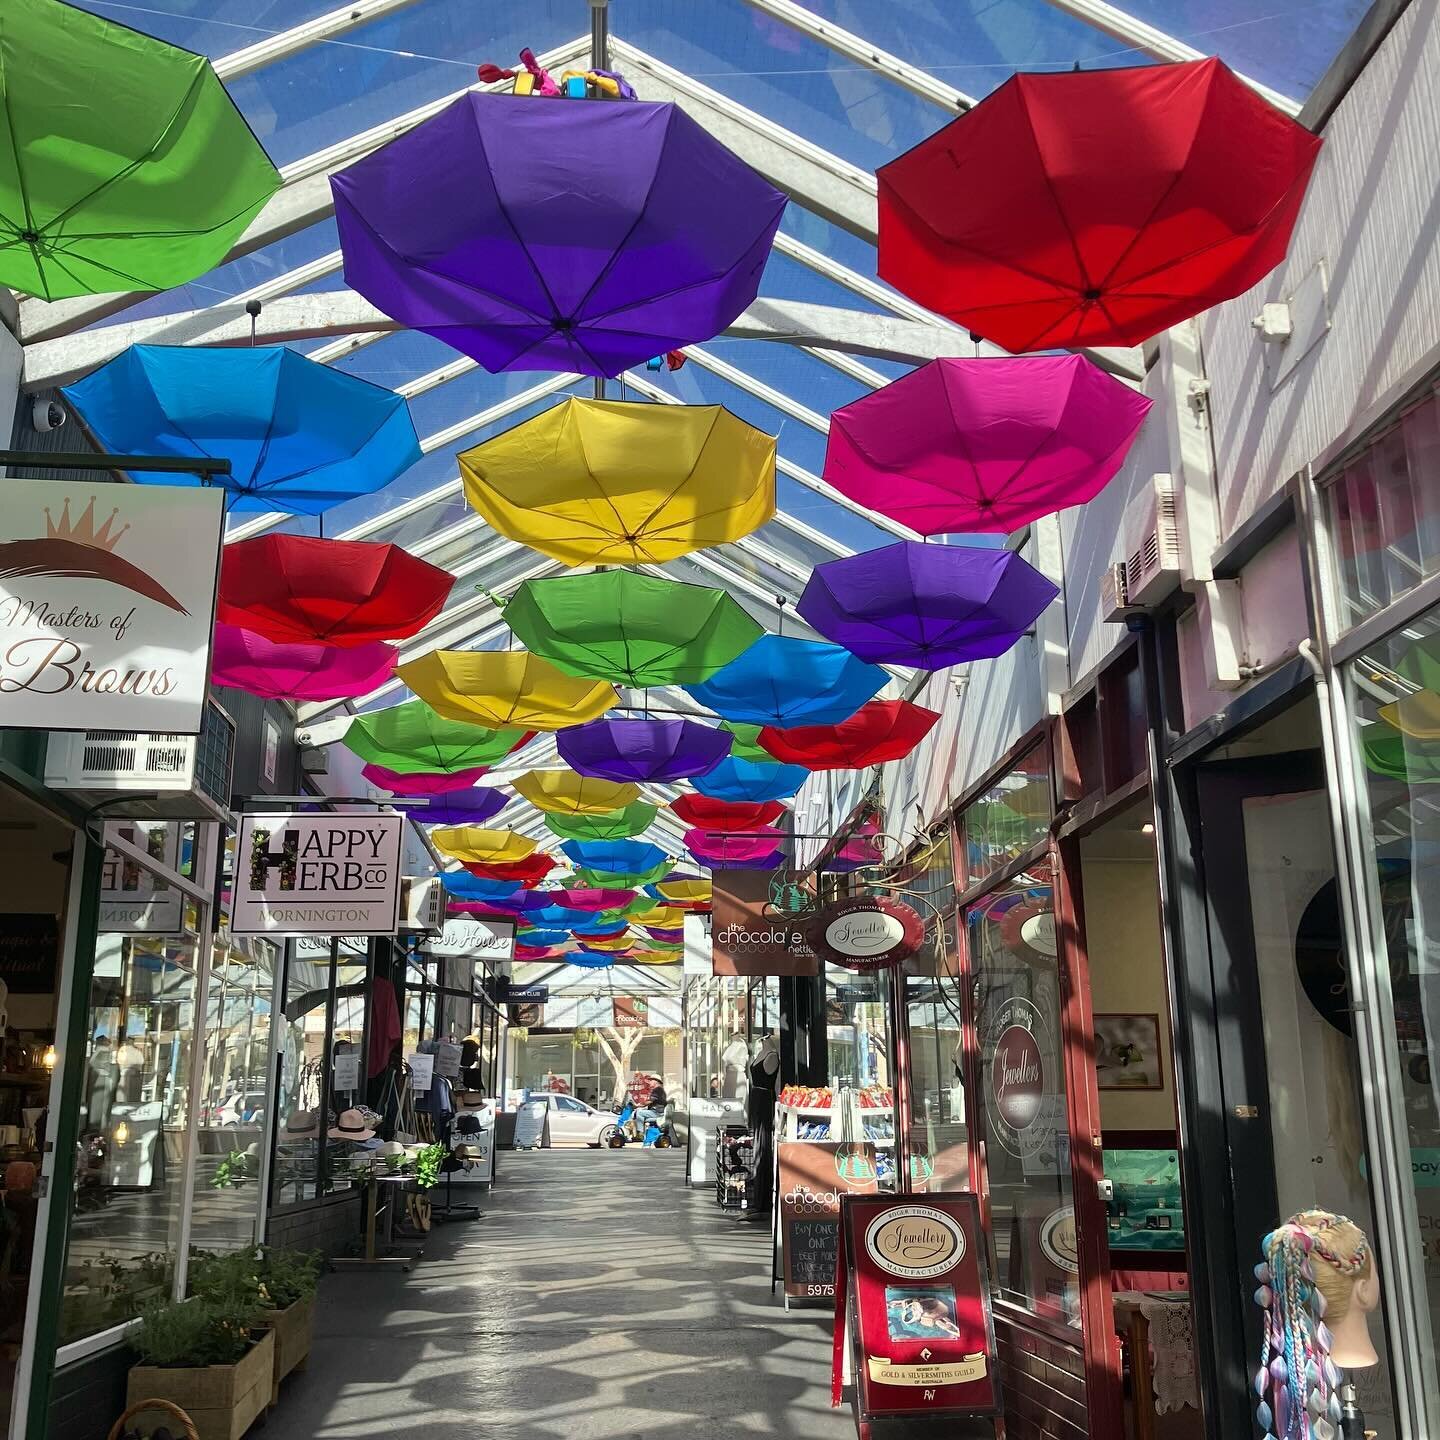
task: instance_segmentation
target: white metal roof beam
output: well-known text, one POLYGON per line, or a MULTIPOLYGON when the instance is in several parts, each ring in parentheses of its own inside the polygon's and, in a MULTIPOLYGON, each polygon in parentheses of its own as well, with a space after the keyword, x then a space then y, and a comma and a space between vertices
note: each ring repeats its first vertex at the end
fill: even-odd
POLYGON ((815 40, 855 63, 884 77, 923 99, 953 113, 961 112, 977 104, 976 100, 924 71, 790 0, 745 0, 755 9, 815 40))
POLYGON ((360 27, 410 8, 418 0, 353 0, 347 5, 316 17, 300 25, 270 34, 266 39, 217 59, 213 63, 217 75, 225 83, 250 74, 268 65, 300 53, 318 44, 335 39, 360 27))
MULTIPOLYGON (((1054 8, 1084 21, 1107 35, 1159 61, 1181 62, 1204 58, 1202 52, 1104 0, 1045 0, 1054 8)), ((1273 105, 1292 116, 1299 115, 1300 103, 1244 75, 1239 75, 1240 79, 1273 105)))

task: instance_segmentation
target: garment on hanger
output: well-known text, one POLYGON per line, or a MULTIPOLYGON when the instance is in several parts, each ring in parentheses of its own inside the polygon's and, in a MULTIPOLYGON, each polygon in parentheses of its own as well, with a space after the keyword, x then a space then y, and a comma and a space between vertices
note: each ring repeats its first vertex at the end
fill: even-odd
POLYGON ((372 981, 369 1047, 367 1077, 372 1078, 381 1074, 389 1063, 395 1046, 402 1040, 403 1032, 395 988, 390 981, 378 977, 372 981))

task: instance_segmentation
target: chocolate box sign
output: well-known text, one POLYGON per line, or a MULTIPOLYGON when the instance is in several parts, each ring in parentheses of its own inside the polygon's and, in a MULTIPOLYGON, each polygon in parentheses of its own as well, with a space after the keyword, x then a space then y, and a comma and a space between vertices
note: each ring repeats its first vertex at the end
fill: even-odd
POLYGON ((778 872, 736 869, 716 871, 712 879, 712 914, 711 933, 713 974, 720 975, 813 975, 818 970, 803 918, 779 911, 773 903, 778 872))
POLYGON ((223 516, 221 490, 63 480, 0 479, 0 699, 6 728, 198 734, 205 701, 223 516))
POLYGON ((237 839, 230 929, 233 934, 306 935, 394 934, 397 928, 404 817, 396 814, 306 814, 244 814, 237 839))
POLYGON ((924 941, 924 924, 918 913, 909 906, 885 897, 855 897, 826 906, 809 924, 807 932, 812 948, 826 961, 855 970, 878 970, 896 965, 920 949, 924 941))

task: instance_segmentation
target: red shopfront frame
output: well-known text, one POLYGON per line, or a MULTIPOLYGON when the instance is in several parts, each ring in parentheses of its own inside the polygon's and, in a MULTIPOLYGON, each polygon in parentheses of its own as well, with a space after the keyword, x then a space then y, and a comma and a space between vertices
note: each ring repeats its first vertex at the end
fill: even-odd
POLYGON ((991 1317, 986 1251, 977 1198, 971 1193, 942 1196, 845 1195, 841 1202, 841 1247, 836 1298, 832 1398, 838 1404, 844 1348, 848 1338, 854 1383, 856 1425, 863 1438, 873 1421, 907 1419, 925 1423, 1000 1414, 1001 1398, 995 1339, 991 1317))

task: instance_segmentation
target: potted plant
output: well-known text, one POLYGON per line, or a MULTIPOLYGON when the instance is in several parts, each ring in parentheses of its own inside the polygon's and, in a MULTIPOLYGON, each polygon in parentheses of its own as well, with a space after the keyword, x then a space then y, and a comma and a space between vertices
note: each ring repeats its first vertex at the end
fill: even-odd
POLYGON ((300 1252, 253 1245, 246 1249, 222 1253, 195 1252, 188 1276, 193 1295, 257 1306, 260 1324, 274 1333, 273 1401, 278 1399, 280 1382, 294 1370, 303 1369, 310 1351, 313 1335, 314 1299, 325 1258, 320 1251, 300 1252))
POLYGON ((141 1312, 141 1324, 131 1341, 141 1360, 128 1375, 127 1404, 159 1398, 178 1406, 189 1415, 201 1440, 239 1440, 272 1401, 275 1336, 260 1325, 260 1305, 231 1297, 222 1299, 195 1297, 181 1302, 165 1301, 148 1306, 141 1312))

